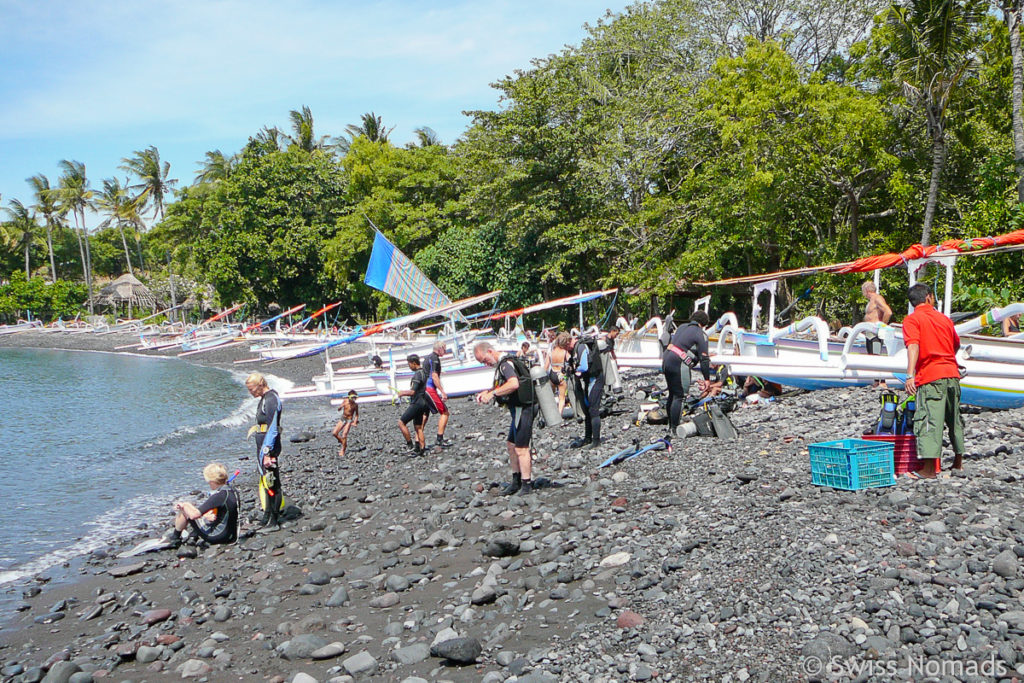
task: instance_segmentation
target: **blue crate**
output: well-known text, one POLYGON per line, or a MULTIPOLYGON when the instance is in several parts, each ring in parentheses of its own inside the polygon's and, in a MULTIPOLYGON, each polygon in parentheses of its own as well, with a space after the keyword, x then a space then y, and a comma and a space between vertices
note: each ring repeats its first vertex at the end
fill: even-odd
POLYGON ((872 441, 860 439, 845 439, 837 441, 813 444, 809 446, 810 460, 813 484, 847 490, 858 490, 868 488, 891 486, 895 484, 893 443, 872 441))

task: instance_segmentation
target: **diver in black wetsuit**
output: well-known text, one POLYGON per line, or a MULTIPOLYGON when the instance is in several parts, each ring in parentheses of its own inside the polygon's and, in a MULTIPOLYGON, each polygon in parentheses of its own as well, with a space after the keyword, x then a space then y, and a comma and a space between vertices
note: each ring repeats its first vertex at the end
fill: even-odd
POLYGON ((203 475, 213 492, 199 508, 185 501, 175 503, 176 515, 174 529, 168 539, 177 542, 186 526, 190 526, 199 537, 211 545, 231 543, 237 541, 238 503, 237 494, 229 482, 226 469, 221 463, 211 463, 204 468, 203 475))
POLYGON ((425 455, 425 443, 424 428, 430 412, 427 392, 429 376, 429 371, 421 365, 419 356, 411 353, 407 358, 408 367, 413 373, 410 383, 410 389, 398 392, 400 397, 409 397, 410 403, 398 421, 398 425, 408 445, 414 456, 425 455), (414 426, 416 437, 415 442, 407 426, 411 421, 414 426))
POLYGON ((605 376, 601 357, 596 338, 587 338, 573 339, 570 343, 571 356, 570 361, 574 371, 575 386, 585 413, 584 419, 585 435, 573 441, 569 447, 578 448, 587 445, 595 449, 601 445, 601 425, 600 410, 605 382, 605 376))
POLYGON ((673 434, 680 421, 685 399, 691 382, 691 370, 699 365, 703 378, 698 384, 703 391, 710 381, 710 364, 708 352, 708 340, 703 328, 709 324, 709 317, 704 311, 698 310, 691 315, 688 323, 679 327, 672 335, 670 344, 663 354, 662 361, 662 370, 667 383, 669 395, 668 403, 669 423, 669 431, 673 434))
POLYGON ((264 510, 260 531, 274 531, 280 529, 279 520, 283 497, 278 461, 282 447, 280 428, 280 418, 282 410, 282 404, 277 392, 269 388, 265 378, 259 373, 252 373, 246 380, 246 386, 252 396, 260 399, 256 413, 256 426, 250 431, 255 431, 257 454, 257 465, 261 478, 260 501, 264 510))

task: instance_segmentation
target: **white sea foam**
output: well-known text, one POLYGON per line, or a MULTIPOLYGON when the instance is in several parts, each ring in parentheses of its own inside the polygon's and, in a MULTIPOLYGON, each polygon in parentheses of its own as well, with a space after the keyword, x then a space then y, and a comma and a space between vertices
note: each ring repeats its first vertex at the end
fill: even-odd
MULTIPOLYGON (((103 514, 85 524, 89 529, 85 535, 68 545, 46 553, 17 567, 0 571, 0 586, 37 575, 49 569, 113 544, 121 538, 132 535, 140 523, 152 521, 156 511, 169 509, 171 498, 157 495, 141 495, 130 500, 125 504, 103 514)), ((239 427, 254 417, 258 400, 250 397, 245 400, 228 416, 196 426, 179 428, 167 435, 145 445, 146 448, 165 444, 171 440, 218 428, 239 427)), ((265 373, 268 384, 279 391, 286 391, 295 385, 290 380, 265 373)), ((231 375, 242 385, 247 373, 231 370, 231 375)))
MULTIPOLYGON (((193 426, 180 427, 168 434, 145 444, 143 448, 150 448, 164 445, 171 441, 212 429, 239 427, 254 418, 259 399, 249 397, 240 404, 234 411, 224 418, 193 426)), ((294 383, 287 379, 267 374, 265 378, 270 386, 279 391, 287 391, 294 387, 294 383)), ((248 374, 232 369, 231 374, 242 385, 248 374)))
POLYGON ((170 498, 153 495, 143 495, 132 499, 124 505, 103 514, 85 524, 89 529, 85 535, 70 545, 54 550, 17 567, 0 572, 0 586, 9 583, 37 575, 49 569, 110 545, 125 536, 130 535, 141 522, 151 519, 154 510, 169 510, 170 498))

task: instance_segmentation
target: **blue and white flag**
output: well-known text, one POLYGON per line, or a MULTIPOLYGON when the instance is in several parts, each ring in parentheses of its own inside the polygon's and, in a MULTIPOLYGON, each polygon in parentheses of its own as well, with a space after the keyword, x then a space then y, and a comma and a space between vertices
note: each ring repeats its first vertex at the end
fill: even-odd
MULTIPOLYGON (((397 299, 424 310, 436 308, 452 303, 450 299, 420 271, 418 267, 380 232, 376 231, 374 242, 364 282, 369 286, 389 294, 397 299)), ((461 318, 461 314, 455 314, 461 318)))

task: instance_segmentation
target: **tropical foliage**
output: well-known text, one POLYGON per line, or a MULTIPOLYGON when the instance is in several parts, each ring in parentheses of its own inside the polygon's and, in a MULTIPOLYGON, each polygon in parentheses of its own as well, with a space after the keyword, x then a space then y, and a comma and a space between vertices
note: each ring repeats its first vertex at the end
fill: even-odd
MULTIPOLYGON (((282 128, 271 124, 254 133, 239 152, 209 151, 190 186, 178 188, 154 146, 122 160, 130 179, 90 183, 80 162, 63 161, 57 186, 36 175, 33 201, 22 205, 33 219, 32 239, 9 227, 2 275, 44 267, 52 277, 115 275, 122 268, 165 283, 169 272, 214 289, 221 303, 345 302, 343 317, 372 320, 395 311, 397 303, 361 284, 376 227, 454 298, 500 287, 513 305, 600 286, 625 287, 620 304, 638 314, 707 292, 696 281, 825 263, 957 237, 999 234, 1021 227, 1024 216, 1024 84, 1019 1, 947 0, 656 0, 597 18, 584 39, 494 82, 499 107, 469 112, 469 126, 449 145, 424 125, 402 142, 383 116, 371 111, 340 131, 319 130, 308 105, 290 111, 282 128)), ((959 261, 960 307, 982 306, 998 298, 1024 299, 1022 256, 1015 253, 959 261)), ((822 276, 787 283, 784 295, 817 287, 797 311, 850 319, 860 294, 856 277, 822 276)), ((714 308, 749 308, 749 289, 714 289, 714 308)), ((897 270, 883 275, 882 288, 898 311, 906 278, 897 270)))

